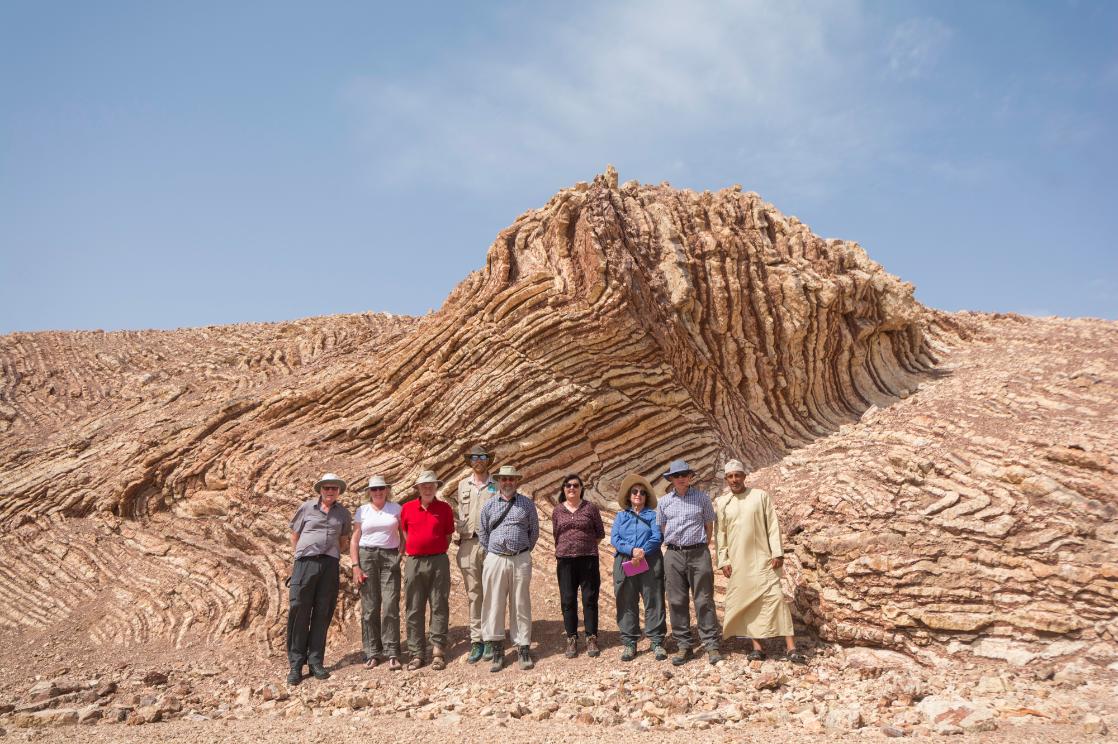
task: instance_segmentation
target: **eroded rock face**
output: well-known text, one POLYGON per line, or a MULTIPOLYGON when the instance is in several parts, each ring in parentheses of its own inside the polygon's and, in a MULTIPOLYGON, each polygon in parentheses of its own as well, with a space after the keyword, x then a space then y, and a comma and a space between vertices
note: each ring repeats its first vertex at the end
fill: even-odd
POLYGON ((1071 654, 1093 653, 1099 663, 1112 664, 1118 656, 1116 644, 1118 461, 1114 461, 1118 376, 1115 372, 1116 324, 1090 320, 1023 319, 960 314, 951 319, 967 327, 972 341, 944 354, 947 362, 912 395, 888 408, 868 412, 857 425, 843 427, 754 475, 756 482, 775 492, 796 552, 796 602, 804 616, 827 636, 844 642, 883 644, 918 655, 967 652, 1019 666, 1071 654))
MULTIPOLYGON (((591 497, 609 506, 621 477, 632 469, 656 477, 671 458, 686 457, 713 489, 719 465, 734 456, 762 469, 757 482, 773 489, 797 550, 788 572, 800 616, 829 639, 864 639, 906 651, 936 652, 1052 637, 1113 645, 1114 543, 1107 522, 1114 507, 1114 323, 1035 321, 940 315, 915 303, 911 286, 888 274, 853 243, 818 238, 804 225, 740 189, 700 193, 626 183, 609 172, 523 215, 490 246, 485 268, 466 277, 438 312, 421 318, 362 315, 172 332, 17 334, 0 339, 1 563, 0 624, 16 630, 69 622, 97 642, 283 640, 288 518, 318 472, 335 470, 356 486, 373 473, 385 474, 402 499, 421 468, 437 469, 451 499, 465 449, 479 440, 522 471, 545 512, 564 472, 581 472, 593 486, 591 497), (1058 337, 1074 352, 1035 360, 1058 337), (1014 328, 1017 347, 1003 347, 1002 326, 1014 328), (1055 393, 1042 393, 1053 374, 1067 377, 1055 393), (1031 425, 1041 449, 1019 445, 1031 425)), ((545 536, 535 560, 550 568, 550 544, 545 536)))

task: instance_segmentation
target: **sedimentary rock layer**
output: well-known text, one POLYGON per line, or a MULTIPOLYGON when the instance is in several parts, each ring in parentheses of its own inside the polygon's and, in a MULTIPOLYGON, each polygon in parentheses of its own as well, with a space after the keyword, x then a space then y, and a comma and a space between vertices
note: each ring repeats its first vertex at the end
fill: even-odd
MULTIPOLYGON (((548 514, 551 495, 566 471, 587 476, 595 500, 609 505, 618 481, 631 469, 655 477, 671 458, 686 457, 712 487, 720 464, 732 456, 769 469, 760 475, 796 523, 798 552, 789 569, 801 618, 830 638, 864 637, 889 646, 945 651, 952 642, 1043 632, 1069 638, 1098 638, 1115 615, 1079 594, 1064 592, 1067 614, 1092 608, 1094 625, 1056 623, 1041 631, 1011 612, 946 628, 952 605, 919 598, 911 572, 858 571, 856 560, 891 554, 877 546, 887 525, 955 520, 978 528, 944 526, 936 537, 890 543, 935 575, 928 588, 968 586, 975 566, 940 558, 999 548, 990 539, 1014 539, 1027 522, 999 520, 1017 508, 992 491, 991 505, 968 510, 930 502, 983 487, 946 471, 898 485, 874 457, 836 458, 817 449, 850 431, 870 431, 904 400, 897 437, 916 425, 924 392, 966 377, 936 363, 979 342, 999 349, 982 319, 955 318, 928 311, 912 299, 912 288, 878 266, 855 244, 815 237, 804 224, 738 188, 700 193, 626 183, 609 172, 521 216, 490 246, 485 268, 466 277, 439 311, 419 319, 362 314, 271 325, 121 334, 18 334, 0 339, 0 504, 3 602, 0 625, 41 629, 64 622, 104 642, 277 639, 283 630, 287 519, 317 473, 333 469, 356 486, 371 473, 385 474, 403 499, 419 469, 434 467, 448 482, 443 494, 451 498, 463 451, 479 440, 527 474, 525 486, 548 514), (828 469, 813 490, 817 459, 794 453, 817 452, 828 469)), ((1016 451, 1010 430, 1026 408, 1009 404, 995 414, 965 386, 957 390, 981 421, 998 420, 999 430, 961 429, 950 451, 963 462, 1000 462, 986 450, 1016 451)), ((1103 478, 1097 492, 1080 496, 1103 511, 1062 516, 1081 537, 1114 505, 1113 483, 1103 478)), ((1114 388, 1104 380, 1069 407, 1113 416, 1114 388)), ((1025 542, 1005 553, 1043 562, 1053 542, 1025 542)), ((1020 478, 1054 477, 1063 493, 1077 493, 1075 482, 1041 468, 1020 478)), ((1114 574, 1100 570, 1091 591, 1114 592, 1114 574)), ((1093 560, 1114 564, 1112 539, 1093 560)), ((545 538, 535 561, 550 568, 545 538)), ((1086 567, 1087 553, 1075 553, 1074 570, 1086 567)), ((1099 324, 1091 334, 1113 334, 1113 324, 1099 324)))

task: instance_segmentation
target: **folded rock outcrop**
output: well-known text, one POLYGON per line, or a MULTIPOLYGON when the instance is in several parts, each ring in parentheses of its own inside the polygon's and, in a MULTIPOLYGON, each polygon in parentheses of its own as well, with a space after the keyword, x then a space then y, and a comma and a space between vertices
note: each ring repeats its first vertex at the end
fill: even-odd
MULTIPOLYGON (((612 170, 519 217, 489 248, 485 268, 466 277, 437 312, 418 318, 365 315, 166 332, 14 334, 0 339, 0 626, 22 631, 68 626, 98 643, 279 641, 285 623, 286 521, 317 473, 330 469, 358 484, 372 473, 385 474, 403 499, 419 470, 431 466, 445 478, 450 499, 465 449, 480 440, 523 471, 545 514, 563 473, 580 471, 592 485, 591 497, 608 506, 621 476, 633 469, 655 477, 672 458, 686 457, 713 490, 720 463, 735 456, 758 468, 795 535, 789 574, 799 616, 826 638, 874 642, 918 654, 1001 649, 1038 653, 1041 637, 1114 649, 1115 595, 1113 489, 1115 323, 1065 321, 1036 322, 940 314, 915 302, 912 288, 875 264, 856 243, 818 238, 806 226, 739 188, 702 193, 619 182, 612 170), (1070 349, 1019 376, 1020 358, 1047 350, 1055 337, 1070 349), (978 372, 941 364, 961 354, 978 372), (1016 347, 1003 346, 1003 327, 1015 328, 1016 347)), ((550 566, 546 537, 535 561, 550 566)))

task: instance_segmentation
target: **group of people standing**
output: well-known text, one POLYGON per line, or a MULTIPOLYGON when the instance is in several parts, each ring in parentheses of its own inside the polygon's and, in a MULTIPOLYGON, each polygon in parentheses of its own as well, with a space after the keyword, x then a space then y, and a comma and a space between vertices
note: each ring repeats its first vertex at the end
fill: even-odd
MULTIPOLYGON (((464 456, 472 472, 457 487, 457 513, 436 495, 442 483, 431 470, 421 473, 415 485, 418 497, 400 505, 391 499, 391 487, 381 475, 371 477, 365 490, 369 498, 353 516, 337 501, 347 484, 328 472, 313 485, 318 496, 301 504, 290 523, 294 554, 288 624, 289 684, 302 682, 304 664, 317 679, 329 678, 324 662, 326 634, 337 600, 340 553, 348 549, 362 604, 362 645, 366 666, 401 670, 399 603, 403 585, 409 659, 406 669, 445 669, 451 580, 448 548, 454 541, 468 606, 470 647, 466 663, 489 661, 491 673, 505 667, 506 638, 511 640, 520 669, 532 669, 531 555, 539 537, 539 515, 533 500, 518 491, 523 475, 508 464, 492 473, 490 453, 476 446, 464 456)), ((722 660, 720 646, 723 635, 751 638, 750 659, 765 658, 759 639, 783 635, 791 662, 806 662, 795 649, 791 618, 779 585, 783 555, 779 527, 768 493, 745 486, 745 467, 735 459, 725 464, 726 489, 716 501, 690 484, 694 473, 684 460, 676 460, 663 476, 671 485, 659 503, 649 480, 631 473, 622 482, 609 541, 614 549, 613 582, 623 661, 635 659, 640 638, 640 604, 644 606, 644 631, 656 660, 666 660, 667 613, 677 647, 673 665, 687 664, 697 650, 691 627, 691 604, 695 611, 699 640, 712 664, 722 660), (718 623, 713 592, 715 567, 729 579, 723 628, 718 623), (716 566, 708 546, 715 540, 716 566)), ((576 473, 563 478, 551 519, 567 659, 579 655, 579 601, 581 597, 585 653, 592 658, 602 653, 598 637, 599 545, 606 535, 599 508, 584 498, 585 484, 576 473)))

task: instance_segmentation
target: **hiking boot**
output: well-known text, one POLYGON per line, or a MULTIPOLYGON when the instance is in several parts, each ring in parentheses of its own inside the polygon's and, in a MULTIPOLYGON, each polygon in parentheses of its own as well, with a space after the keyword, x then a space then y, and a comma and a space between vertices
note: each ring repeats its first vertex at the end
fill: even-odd
POLYGON ((330 678, 330 674, 322 665, 312 665, 309 666, 311 674, 318 680, 325 680, 330 678))
POLYGON ((631 661, 635 658, 637 651, 635 644, 626 644, 620 657, 621 662, 627 662, 631 661))
POLYGON ((708 649, 708 662, 712 665, 714 665, 724 660, 724 658, 716 647, 712 647, 708 649))
POLYGON ((666 649, 662 646, 664 645, 656 643, 658 644, 653 644, 652 649, 656 661, 662 661, 667 659, 668 655, 666 649))
POLYGON ((468 664, 474 664, 483 658, 484 650, 484 644, 480 642, 472 642, 471 645, 469 654, 466 660, 468 664))
POLYGON ((588 635, 586 639, 586 652, 588 657, 598 657, 600 654, 600 649, 598 645, 596 635, 588 635))
POLYGON ((300 685, 303 678, 302 664, 298 667, 292 666, 287 677, 287 684, 294 686, 300 685))
POLYGON ((793 664, 802 665, 807 665, 807 658, 801 653, 797 651, 792 651, 787 654, 787 660, 793 664))
POLYGON ((492 661, 494 657, 494 642, 488 641, 483 644, 483 649, 482 660, 488 661, 492 661))
POLYGON ((578 653, 577 648, 577 635, 572 635, 566 637, 566 643, 565 658, 572 659, 576 657, 578 653))
POLYGON ((519 646, 519 665, 521 670, 530 670, 534 668, 535 663, 530 654, 530 647, 527 645, 519 646))
POLYGON ((675 666, 680 666, 688 662, 694 658, 693 651, 689 648, 680 648, 676 656, 672 658, 671 663, 675 666))
POLYGON ((489 669, 490 672, 498 672, 502 670, 504 665, 504 653, 503 644, 498 642, 491 642, 486 644, 486 648, 491 652, 492 663, 489 669))

